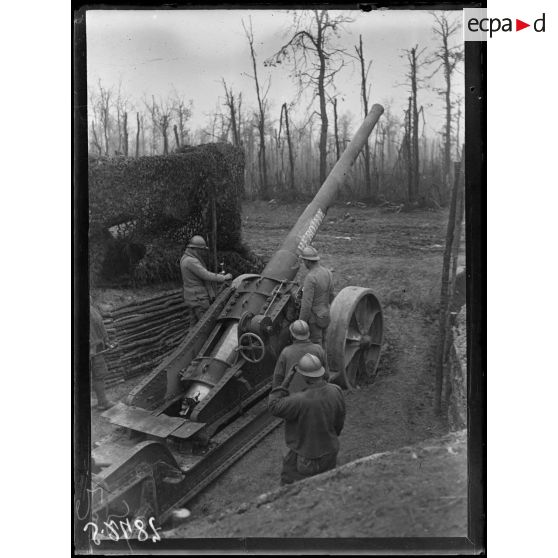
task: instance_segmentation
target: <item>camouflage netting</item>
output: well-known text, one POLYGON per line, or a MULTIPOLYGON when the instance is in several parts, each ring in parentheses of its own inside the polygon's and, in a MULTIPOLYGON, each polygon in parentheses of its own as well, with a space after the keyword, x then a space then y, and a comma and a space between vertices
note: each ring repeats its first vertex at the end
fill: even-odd
POLYGON ((242 273, 253 273, 261 270, 263 262, 241 243, 241 209, 240 202, 243 190, 244 156, 242 151, 227 144, 207 144, 202 146, 184 148, 172 155, 134 158, 89 158, 89 226, 90 278, 93 285, 114 284, 138 286, 156 282, 180 279, 179 261, 189 238, 195 234, 201 234, 212 244, 213 202, 215 198, 217 241, 217 261, 225 263, 226 270, 236 275, 242 273))

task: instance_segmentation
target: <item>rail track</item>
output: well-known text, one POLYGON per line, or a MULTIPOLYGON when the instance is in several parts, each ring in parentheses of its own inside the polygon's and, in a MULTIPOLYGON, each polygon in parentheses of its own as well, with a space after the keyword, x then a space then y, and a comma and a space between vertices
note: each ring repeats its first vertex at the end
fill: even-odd
POLYGON ((179 440, 167 439, 165 444, 154 436, 139 436, 133 430, 120 428, 111 441, 106 441, 91 452, 94 462, 102 469, 93 476, 94 495, 93 504, 93 516, 96 521, 108 521, 112 518, 128 516, 128 509, 140 510, 132 517, 154 517, 159 525, 163 525, 170 519, 173 511, 184 506, 199 494, 261 440, 281 424, 282 420, 274 417, 268 413, 265 397, 270 387, 270 383, 261 392, 264 397, 225 426, 212 437, 206 446, 190 445, 185 449, 179 440), (138 481, 142 483, 140 502, 137 501, 138 481), (168 449, 167 459, 161 458, 161 447, 168 449), (156 461, 150 458, 157 453, 156 461), (151 463, 151 467, 146 467, 146 463, 151 463), (103 467, 109 461, 111 465, 103 467))

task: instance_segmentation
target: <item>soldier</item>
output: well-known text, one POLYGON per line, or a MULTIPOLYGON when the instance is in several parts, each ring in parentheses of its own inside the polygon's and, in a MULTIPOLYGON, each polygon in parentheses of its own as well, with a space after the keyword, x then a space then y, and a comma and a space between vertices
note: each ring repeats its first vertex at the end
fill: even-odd
POLYGON ((310 332, 310 340, 323 346, 325 339, 325 334, 330 321, 330 305, 334 297, 333 277, 331 271, 319 264, 319 256, 317 250, 310 246, 308 246, 303 249, 301 257, 308 271, 303 284, 303 292, 299 317, 300 319, 305 321, 309 324, 310 332))
MULTIPOLYGON (((287 374, 299 361, 301 357, 308 353, 315 355, 319 358, 325 368, 326 366, 326 357, 324 349, 319 345, 309 341, 310 333, 308 324, 302 320, 296 320, 288 327, 293 340, 292 344, 284 348, 278 359, 274 370, 272 387, 275 388, 281 385, 287 374)), ((288 389, 291 394, 304 388, 306 384, 299 374, 296 373, 288 389)), ((329 378, 326 367, 326 373, 325 380, 329 378)))
POLYGON ((281 484, 288 484, 320 473, 335 468, 339 446, 338 438, 343 428, 345 416, 345 404, 343 392, 339 386, 324 381, 325 370, 318 356, 306 354, 300 360, 298 364, 289 371, 280 386, 273 389, 268 400, 268 408, 272 415, 285 419, 285 439, 288 451, 283 461, 281 476, 281 484), (304 379, 306 386, 305 390, 289 395, 289 384, 297 371, 304 379))
POLYGON ((208 250, 205 240, 200 236, 197 235, 192 237, 180 262, 180 266, 183 282, 183 291, 185 303, 197 322, 209 307, 215 297, 215 293, 211 282, 219 283, 223 283, 232 279, 232 274, 225 275, 213 273, 207 270, 204 257, 208 250))
POLYGON ((105 391, 105 378, 108 373, 106 362, 103 354, 98 354, 108 348, 112 348, 113 344, 109 344, 108 335, 101 316, 90 300, 90 370, 92 385, 97 397, 97 409, 102 410, 106 410, 115 404, 108 400, 105 391))

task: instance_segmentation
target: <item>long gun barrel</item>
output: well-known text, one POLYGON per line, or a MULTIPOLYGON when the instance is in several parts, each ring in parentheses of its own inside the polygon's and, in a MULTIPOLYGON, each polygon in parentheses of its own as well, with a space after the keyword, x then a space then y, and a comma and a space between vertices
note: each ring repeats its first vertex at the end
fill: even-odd
POLYGON ((344 181, 350 168, 356 159, 384 110, 381 105, 375 104, 349 144, 312 200, 289 233, 280 249, 276 252, 263 271, 261 276, 281 281, 292 281, 296 275, 298 267, 298 257, 303 249, 311 243, 329 208, 335 200, 338 192, 344 181))

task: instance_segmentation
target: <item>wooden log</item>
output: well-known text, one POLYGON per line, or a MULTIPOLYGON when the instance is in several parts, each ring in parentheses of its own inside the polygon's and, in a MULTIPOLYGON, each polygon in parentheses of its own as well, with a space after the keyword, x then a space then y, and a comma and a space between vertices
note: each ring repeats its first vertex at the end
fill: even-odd
POLYGON ((121 316, 136 311, 140 311, 153 305, 163 303, 167 300, 173 300, 182 298, 182 289, 170 292, 145 299, 140 302, 132 302, 118 307, 107 313, 109 316, 116 317, 121 316))
POLYGON ((157 317, 172 315, 178 308, 184 308, 182 302, 182 305, 161 310, 153 312, 148 314, 136 315, 122 320, 116 324, 120 327, 129 327, 130 325, 140 323, 145 320, 149 317, 153 319, 157 317))
POLYGON ((171 323, 177 320, 184 322, 187 321, 188 312, 180 312, 170 316, 164 316, 157 319, 151 320, 136 324, 132 327, 126 328, 118 328, 118 336, 121 340, 128 335, 133 335, 159 327, 163 326, 168 323, 171 323))
POLYGON ((123 346, 127 346, 135 342, 153 338, 162 333, 168 336, 180 332, 184 334, 189 330, 186 323, 180 320, 176 323, 165 325, 141 333, 120 338, 120 342, 123 346))
POLYGON ((183 299, 180 296, 179 298, 172 300, 165 301, 164 303, 153 305, 143 308, 138 308, 132 312, 128 312, 117 316, 111 316, 114 321, 119 323, 130 318, 141 316, 146 316, 151 314, 159 310, 163 310, 174 306, 185 308, 183 299))

